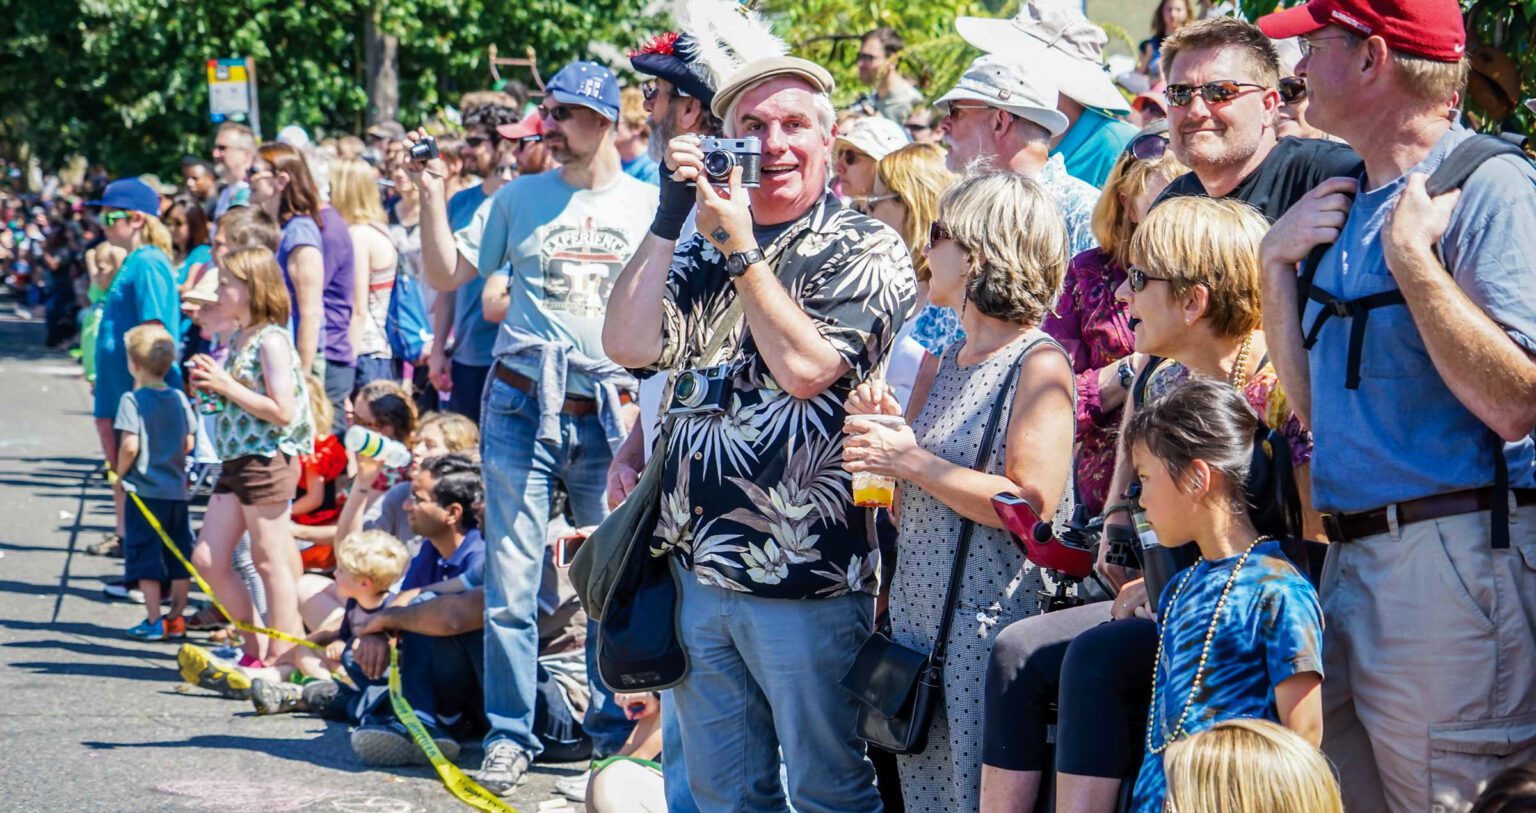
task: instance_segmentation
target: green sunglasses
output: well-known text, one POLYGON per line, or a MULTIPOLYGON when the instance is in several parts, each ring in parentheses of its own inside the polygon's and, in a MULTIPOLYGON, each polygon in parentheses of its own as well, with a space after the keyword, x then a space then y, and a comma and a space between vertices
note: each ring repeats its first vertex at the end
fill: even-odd
POLYGON ((121 220, 131 217, 132 212, 125 210, 115 210, 101 214, 100 221, 103 226, 111 227, 121 220))

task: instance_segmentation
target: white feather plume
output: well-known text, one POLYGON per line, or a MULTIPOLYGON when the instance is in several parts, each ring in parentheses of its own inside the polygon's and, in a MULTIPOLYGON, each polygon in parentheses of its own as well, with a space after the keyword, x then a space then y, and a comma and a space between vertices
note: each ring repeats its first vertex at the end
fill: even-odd
POLYGON ((675 15, 681 32, 692 37, 694 51, 692 69, 714 87, 718 87, 740 67, 752 61, 786 54, 789 48, 784 41, 773 34, 768 24, 754 11, 746 10, 736 0, 679 0, 675 15))

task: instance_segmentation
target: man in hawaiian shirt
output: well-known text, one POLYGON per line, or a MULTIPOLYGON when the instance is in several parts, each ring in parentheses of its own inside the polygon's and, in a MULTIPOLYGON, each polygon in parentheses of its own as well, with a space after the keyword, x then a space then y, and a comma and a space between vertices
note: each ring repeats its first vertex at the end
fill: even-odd
MULTIPOLYGON (((725 365, 727 387, 718 409, 680 416, 666 455, 661 517, 653 544, 656 553, 673 553, 681 574, 681 629, 692 672, 673 692, 687 756, 690 787, 699 810, 782 810, 785 803, 778 776, 781 749, 791 804, 798 810, 877 811, 881 806, 862 744, 855 736, 855 700, 838 683, 871 627, 878 558, 870 543, 868 511, 852 506, 849 477, 840 469, 845 397, 879 365, 916 298, 909 256, 895 231, 840 205, 826 190, 836 115, 827 95, 834 83, 824 69, 803 59, 777 57, 749 63, 723 84, 711 103, 729 138, 755 136, 762 141, 761 186, 743 190, 739 168, 725 190, 701 183, 696 190, 698 233, 680 245, 669 269, 617 287, 608 311, 605 350, 618 364, 637 369, 673 370, 725 365), (716 359, 697 358, 734 301, 743 313, 716 359)), ((668 161, 683 180, 698 177, 703 157, 695 137, 674 139, 668 161)))

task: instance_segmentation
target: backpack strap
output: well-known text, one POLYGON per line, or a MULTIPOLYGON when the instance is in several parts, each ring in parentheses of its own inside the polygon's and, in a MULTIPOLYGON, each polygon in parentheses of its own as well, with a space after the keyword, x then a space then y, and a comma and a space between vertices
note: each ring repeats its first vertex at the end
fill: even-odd
POLYGON ((1163 357, 1149 356, 1145 365, 1134 381, 1131 393, 1132 404, 1138 409, 1146 403, 1146 392, 1153 374, 1167 360, 1163 357))

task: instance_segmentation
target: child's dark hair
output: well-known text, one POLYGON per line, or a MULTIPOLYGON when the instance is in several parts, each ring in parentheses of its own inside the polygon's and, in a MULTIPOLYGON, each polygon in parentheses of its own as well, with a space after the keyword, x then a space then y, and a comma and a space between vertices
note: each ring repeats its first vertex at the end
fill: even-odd
POLYGON ((1140 408, 1123 431, 1121 453, 1127 455, 1139 441, 1178 478, 1182 478, 1196 458, 1225 476, 1233 505, 1246 506, 1249 518, 1259 533, 1280 539, 1289 557, 1304 568, 1307 559, 1298 541, 1303 531, 1300 498, 1291 459, 1289 440, 1262 424, 1243 394, 1228 383, 1194 376, 1171 391, 1140 408))
POLYGON ((385 379, 378 379, 363 386, 358 392, 355 400, 367 403, 377 424, 393 429, 396 439, 409 444, 417 429, 418 415, 416 406, 408 391, 399 383, 385 379))
POLYGON ((1536 810, 1536 761, 1507 768, 1493 777, 1473 804, 1470 813, 1528 813, 1536 810))
POLYGON ((466 530, 477 528, 479 524, 475 508, 483 496, 483 482, 478 459, 473 455, 465 453, 451 453, 433 457, 424 462, 423 467, 436 481, 432 491, 433 498, 440 507, 461 506, 461 527, 466 530))

